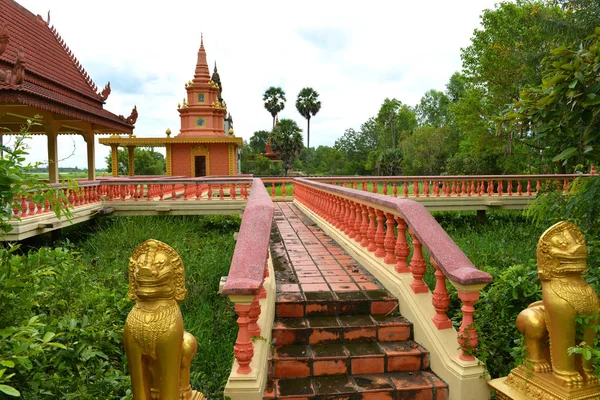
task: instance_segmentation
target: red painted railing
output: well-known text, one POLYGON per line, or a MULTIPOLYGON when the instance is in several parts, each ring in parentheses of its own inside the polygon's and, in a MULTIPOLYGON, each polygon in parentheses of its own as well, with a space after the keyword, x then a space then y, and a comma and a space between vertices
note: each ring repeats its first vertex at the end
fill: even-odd
POLYGON ((260 299, 266 295, 263 285, 265 279, 268 275, 268 261, 270 234, 274 210, 273 204, 269 195, 259 179, 253 179, 253 187, 243 217, 227 281, 223 288, 222 293, 230 297, 235 306, 235 310, 239 317, 237 321, 239 326, 238 336, 234 348, 234 354, 239 366, 237 372, 241 374, 247 374, 251 372, 250 364, 254 354, 254 348, 251 338, 255 336, 260 336, 261 330, 257 323, 261 312, 260 299))
POLYGON ((411 200, 389 198, 391 197, 303 179, 296 178, 295 199, 318 215, 365 249, 381 259, 386 264, 393 265, 397 274, 412 273, 412 281, 410 287, 414 293, 422 293, 430 291, 423 280, 426 270, 426 263, 423 257, 422 247, 426 248, 430 256, 431 263, 435 269, 436 285, 433 291, 432 305, 436 312, 432 322, 437 329, 446 329, 453 326, 446 314, 450 301, 446 286, 446 278, 458 289, 458 295, 462 302, 463 317, 458 336, 458 341, 461 351, 460 358, 464 360, 475 360, 472 351, 477 345, 477 333, 473 323, 474 304, 479 298, 479 290, 492 280, 491 275, 479 270, 474 266, 422 204, 411 200), (412 241, 412 256, 409 261, 410 248, 407 237, 412 241))
POLYGON ((481 196, 522 196, 535 197, 541 188, 552 188, 562 190, 568 190, 573 180, 579 177, 592 176, 588 174, 569 174, 567 175, 484 175, 462 176, 410 176, 332 177, 311 177, 310 180, 355 189, 397 197, 458 197, 481 196))
POLYGON ((75 184, 70 185, 52 184, 47 184, 47 187, 39 191, 33 191, 14 199, 13 217, 24 218, 47 213, 53 212, 53 208, 51 202, 60 202, 65 207, 72 210, 77 207, 99 202, 101 201, 100 184, 98 181, 79 181, 75 184), (54 196, 50 196, 51 200, 47 196, 43 196, 50 191, 55 191, 54 196))
POLYGON ((260 178, 272 199, 279 198, 289 200, 293 199, 293 178, 287 177, 264 177, 260 178))
POLYGON ((154 201, 177 200, 209 201, 216 200, 247 200, 252 182, 252 178, 241 178, 237 177, 225 178, 166 178, 162 177, 149 179, 121 178, 114 178, 102 182, 100 191, 107 201, 119 200, 124 201, 154 201))

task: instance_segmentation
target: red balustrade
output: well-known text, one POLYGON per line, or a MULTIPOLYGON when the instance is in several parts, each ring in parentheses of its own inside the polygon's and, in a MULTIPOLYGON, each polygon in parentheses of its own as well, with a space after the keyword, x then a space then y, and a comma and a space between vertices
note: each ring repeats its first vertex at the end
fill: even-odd
MULTIPOLYGON (((477 334, 474 324, 474 305, 479 297, 479 290, 493 279, 490 275, 475 268, 472 264, 425 208, 420 203, 403 200, 331 184, 326 184, 307 179, 295 179, 295 199, 348 236, 354 233, 354 239, 377 257, 383 257, 383 263, 394 265, 395 272, 402 274, 410 273, 412 277, 410 287, 415 294, 429 292, 428 288, 423 279, 427 269, 422 247, 426 248, 431 257, 430 261, 436 280, 432 295, 432 304, 435 314, 431 320, 434 327, 440 330, 452 327, 452 323, 447 316, 450 300, 446 286, 447 279, 458 287, 459 298, 462 302, 463 317, 457 339, 461 349, 460 358, 464 360, 474 360, 473 350, 477 345, 477 334), (410 247, 407 238, 407 230, 413 249, 409 262, 410 247)), ((494 188, 494 184, 483 180, 454 180, 446 181, 436 178, 434 182, 434 195, 440 195, 439 182, 443 182, 441 192, 465 196, 494 188)), ((504 191, 501 184, 500 193, 509 193, 504 191)), ((423 194, 427 193, 424 185, 423 194)))

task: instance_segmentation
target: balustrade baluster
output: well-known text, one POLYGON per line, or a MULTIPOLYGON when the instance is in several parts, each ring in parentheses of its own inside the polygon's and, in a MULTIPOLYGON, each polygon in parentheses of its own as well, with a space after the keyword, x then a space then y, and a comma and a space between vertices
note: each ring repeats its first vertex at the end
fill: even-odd
POLYGON ((407 198, 408 196, 408 181, 404 181, 403 184, 403 192, 404 198, 407 198))
POLYGON ((361 204, 360 207, 361 207, 362 221, 360 229, 361 234, 361 238, 362 238, 360 243, 362 247, 367 247, 369 243, 368 234, 369 225, 368 210, 367 206, 361 204))
POLYGON ((362 220, 361 205, 357 203, 354 203, 355 214, 354 231, 354 239, 357 243, 361 243, 362 239, 361 226, 362 228, 362 220))
POLYGON ((258 296, 255 296, 250 308, 248 316, 250 321, 248 327, 248 331, 251 337, 256 337, 260 336, 261 332, 260 326, 257 323, 260 316, 261 311, 261 307, 259 301, 258 296))
POLYGON ((537 180, 536 187, 536 194, 539 193, 541 185, 541 184, 540 180, 537 180))
POLYGON ((532 196, 531 185, 531 180, 528 180, 527 187, 527 194, 528 196, 532 196))
POLYGON ((413 184, 413 194, 415 197, 419 197, 419 183, 416 181, 414 181, 413 184))
POLYGON ((396 239, 394 230, 395 226, 394 216, 390 213, 385 213, 387 227, 384 241, 385 255, 384 262, 387 264, 396 264, 397 261, 394 252, 395 251, 396 239))
POLYGON ((484 188, 485 182, 483 181, 479 181, 478 192, 478 196, 482 196, 484 192, 484 188))
POLYGON ((15 216, 19 216, 20 214, 21 209, 20 206, 20 199, 17 195, 13 200, 13 209, 12 207, 13 215, 15 216))
POLYGON ((282 185, 282 196, 285 197, 287 196, 286 183, 287 182, 282 182, 281 187, 282 185))
POLYGON ((276 191, 275 190, 275 182, 273 182, 275 181, 271 182, 271 197, 274 198, 275 196, 276 191))
POLYGON ((498 181, 498 189, 497 187, 498 196, 502 196, 503 194, 503 181, 504 180, 500 179, 498 181))
POLYGON ((159 184, 159 201, 163 201, 164 195, 164 184, 159 184))
POLYGON ((369 221, 370 219, 368 230, 368 245, 367 250, 373 253, 376 249, 375 237, 376 233, 376 217, 374 208, 370 207, 368 207, 369 215, 369 221))
POLYGON ((224 200, 224 186, 223 184, 219 184, 219 200, 224 200))
POLYGON ((387 181, 383 181, 383 194, 386 195, 388 194, 388 183, 387 181))
POLYGON ((395 245, 395 251, 397 262, 395 268, 396 272, 403 273, 410 272, 408 265, 407 260, 409 253, 409 248, 406 237, 406 223, 401 217, 397 216, 395 217, 397 224, 397 231, 398 231, 396 244, 395 245))
POLYGON ((236 184, 234 183, 232 183, 230 187, 230 196, 232 200, 236 200, 236 184))
POLYGON ((413 276, 413 280, 410 286, 414 293, 424 293, 428 292, 428 288, 424 282, 423 277, 426 271, 426 264, 422 252, 422 245, 421 243, 413 231, 409 227, 409 232, 412 236, 413 252, 410 264, 410 268, 413 276))
POLYGON ((522 182, 519 178, 517 186, 517 194, 518 196, 522 196, 522 182))
POLYGON ((33 199, 33 194, 31 193, 29 194, 28 205, 29 211, 29 215, 33 215, 35 212, 36 207, 35 203, 33 199))
POLYGON ((251 304, 238 304, 240 303, 234 305, 234 309, 238 316, 237 322, 239 327, 238 334, 234 348, 234 354, 239 366, 236 373, 243 374, 248 374, 252 371, 249 365, 251 363, 254 353, 253 345, 251 341, 251 335, 250 337, 248 326, 250 322, 249 314, 251 308, 251 304))
POLYGON ((372 181, 372 193, 378 193, 378 190, 377 181, 372 181))
POLYGON ((433 292, 432 299, 432 304, 436 312, 436 316, 432 317, 432 321, 438 330, 447 329, 452 327, 452 321, 448 318, 446 313, 450 305, 450 297, 446 285, 446 277, 433 258, 429 258, 431 263, 435 269, 436 285, 433 292))
POLYGON ((433 181, 433 192, 435 197, 439 197, 440 196, 440 192, 439 183, 438 181, 433 181))
POLYGON ((384 229, 384 212, 380 210, 376 210, 377 218, 377 230, 375 236, 375 246, 376 244, 375 255, 377 257, 384 257, 386 253, 384 247, 385 234, 384 229))
POLYGON ((397 189, 397 181, 394 181, 393 184, 393 196, 396 197, 397 197, 398 190, 397 189))
POLYGON ((489 180, 488 183, 488 196, 492 196, 494 193, 494 187, 493 180, 489 180))
POLYGON ((51 209, 49 200, 46 198, 44 202, 44 212, 50 212, 51 209))
POLYGON ((427 180, 425 180, 423 184, 424 184, 424 193, 425 197, 429 197, 429 181, 427 180))
POLYGON ((344 221, 344 230, 343 232, 347 235, 351 235, 354 218, 353 217, 353 209, 352 204, 349 200, 345 200, 346 211, 344 221))
POLYGON ((357 182, 355 181, 352 182, 352 187, 353 189, 357 189, 357 182))
POLYGON ((36 210, 35 214, 40 214, 44 211, 42 211, 43 203, 41 200, 37 202, 36 206, 36 210))
POLYGON ((173 184, 171 186, 171 200, 176 200, 177 196, 176 191, 176 186, 177 185, 173 184))
POLYGON ((457 195, 456 188, 456 181, 452 181, 452 190, 451 194, 453 195, 457 195))
POLYGON ((569 189, 568 191, 569 186, 568 181, 567 179, 564 179, 563 184, 563 191, 564 193, 568 193, 569 189))
POLYGON ((473 355, 478 343, 478 336, 474 324, 474 305, 479 299, 479 292, 466 292, 459 290, 458 295, 464 305, 461 308, 463 315, 462 322, 458 334, 458 342, 461 349, 460 359, 466 361, 475 361, 475 356, 473 355))
POLYGON ((367 183, 368 182, 364 181, 362 183, 362 189, 363 191, 367 191, 368 190, 367 187, 367 183))
POLYGON ((25 195, 21 196, 21 201, 20 205, 21 215, 26 215, 28 211, 28 207, 26 199, 25 195))
POLYGON ((73 191, 73 189, 69 189, 68 191, 69 195, 68 194, 68 199, 70 203, 70 204, 74 206, 75 201, 75 197, 73 191))
POLYGON ((466 185, 467 182, 463 180, 461 183, 461 188, 459 194, 459 196, 465 195, 467 190, 466 185))
POLYGON ((508 180, 507 183, 507 192, 508 196, 512 196, 513 192, 512 187, 512 180, 508 180))

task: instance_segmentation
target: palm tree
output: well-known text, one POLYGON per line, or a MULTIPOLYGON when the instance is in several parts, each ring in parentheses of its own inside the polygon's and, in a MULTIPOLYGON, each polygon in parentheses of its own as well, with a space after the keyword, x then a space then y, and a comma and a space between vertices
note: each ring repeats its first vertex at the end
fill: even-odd
POLYGON ((319 94, 313 88, 306 87, 301 90, 298 95, 296 103, 296 107, 298 111, 303 117, 307 119, 307 148, 310 149, 310 121, 311 117, 316 115, 319 111, 321 107, 321 103, 318 99, 319 94))
POLYGON ((279 156, 282 161, 286 177, 288 173, 288 170, 292 168, 295 159, 301 151, 303 146, 302 131, 294 120, 286 119, 282 119, 273 130, 272 137, 272 141, 275 151, 279 152, 279 156))
POLYGON ((272 87, 274 86, 268 88, 265 92, 263 96, 264 106, 267 111, 272 115, 273 121, 273 129, 275 126, 275 119, 278 113, 284 109, 286 100, 285 93, 280 87, 272 87))

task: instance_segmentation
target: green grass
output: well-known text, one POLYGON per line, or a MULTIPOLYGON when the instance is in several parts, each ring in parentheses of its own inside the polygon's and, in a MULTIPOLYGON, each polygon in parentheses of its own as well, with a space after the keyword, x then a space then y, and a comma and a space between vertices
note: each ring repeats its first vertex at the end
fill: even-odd
POLYGON ((180 305, 184 319, 185 329, 194 335, 198 342, 198 352, 192 364, 192 386, 200 390, 209 398, 221 398, 223 389, 231 369, 233 358, 233 347, 237 333, 236 317, 227 298, 217 294, 220 278, 228 274, 235 245, 233 235, 239 228, 240 220, 238 216, 174 216, 172 217, 117 217, 104 219, 95 230, 94 235, 88 235, 78 246, 86 263, 93 263, 104 270, 100 278, 106 281, 106 287, 113 287, 120 295, 126 296, 127 285, 126 274, 128 260, 134 249, 145 240, 151 238, 165 242, 174 248, 180 255, 185 265, 187 297, 180 305))

